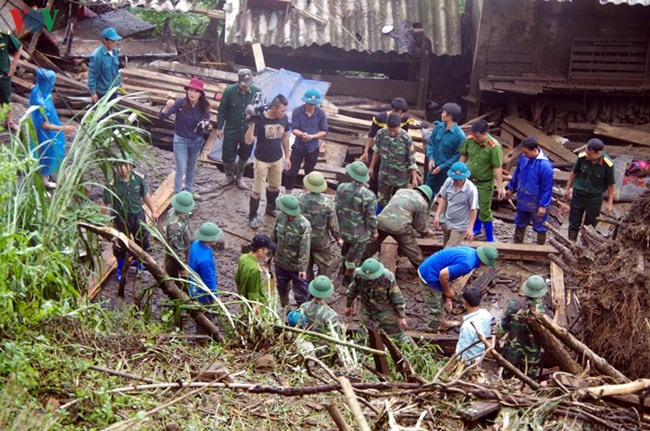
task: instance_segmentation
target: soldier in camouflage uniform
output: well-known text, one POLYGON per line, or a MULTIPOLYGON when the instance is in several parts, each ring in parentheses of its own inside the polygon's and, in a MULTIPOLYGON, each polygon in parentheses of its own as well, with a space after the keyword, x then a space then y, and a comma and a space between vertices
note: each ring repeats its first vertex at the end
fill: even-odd
POLYGON ((291 283, 298 307, 309 299, 307 276, 306 272, 308 264, 310 249, 310 238, 311 228, 308 220, 300 214, 300 207, 297 197, 290 195, 285 195, 277 199, 276 204, 281 212, 276 219, 273 227, 272 238, 276 245, 275 262, 275 272, 277 280, 277 287, 282 307, 285 308, 289 306, 289 283, 291 283))
POLYGON ((546 295, 548 288, 544 279, 538 275, 533 275, 523 284, 522 291, 526 298, 511 301, 497 330, 497 334, 501 338, 507 331, 508 335, 502 353, 503 357, 522 371, 526 372, 529 377, 534 379, 538 376, 541 365, 541 347, 532 334, 525 320, 526 313, 532 309, 539 312, 547 312, 541 300, 546 295))
POLYGON ((377 327, 382 329, 397 342, 401 344, 411 344, 412 340, 404 332, 408 327, 405 315, 405 303, 401 292, 396 282, 394 275, 375 259, 371 258, 364 261, 361 267, 355 270, 352 281, 348 287, 346 307, 343 312, 348 316, 352 314, 354 299, 360 296, 361 308, 360 313, 362 324, 367 328, 371 330, 377 327))
POLYGON ((398 253, 407 256, 411 263, 416 268, 422 263, 423 259, 421 250, 416 241, 415 233, 416 231, 428 237, 434 236, 433 231, 428 228, 428 222, 429 210, 433 196, 430 187, 426 185, 420 185, 413 189, 400 189, 393 197, 378 217, 378 237, 368 245, 364 254, 364 259, 373 256, 380 248, 382 243, 388 236, 392 236, 398 244, 398 253))
POLYGON ((357 161, 347 165, 346 171, 351 178, 352 182, 340 184, 336 194, 336 208, 337 216, 340 221, 340 228, 343 245, 341 249, 341 271, 345 270, 343 284, 346 288, 352 277, 354 270, 360 265, 365 248, 370 238, 376 239, 378 235, 376 213, 377 203, 375 194, 364 185, 369 179, 368 169, 363 162, 357 161))
POLYGON ((178 258, 178 259, 170 253, 166 253, 164 262, 166 271, 169 276, 173 278, 178 278, 183 272, 182 263, 187 263, 187 254, 192 242, 192 234, 189 222, 189 214, 195 208, 195 203, 192 194, 187 191, 182 191, 173 197, 171 204, 173 208, 169 212, 165 227, 166 239, 168 244, 178 258))
POLYGON ((387 128, 378 130, 373 148, 374 152, 369 171, 373 172, 375 165, 380 162, 378 178, 378 207, 383 208, 398 189, 406 187, 410 181, 413 186, 418 186, 417 173, 417 167, 414 148, 412 139, 408 133, 400 128, 401 118, 396 114, 391 114, 387 121, 387 128))
POLYGON ((299 198, 301 213, 309 222, 312 229, 311 233, 310 256, 307 272, 308 281, 314 279, 313 265, 317 266, 319 275, 330 276, 333 259, 331 248, 330 234, 340 245, 344 245, 340 234, 334 202, 321 193, 327 189, 327 184, 322 174, 314 171, 304 177, 303 183, 308 192, 302 194, 299 198))
MULTIPOLYGON (((326 335, 331 336, 333 330, 339 338, 345 339, 345 332, 340 322, 337 314, 332 308, 327 305, 326 300, 332 296, 334 289, 333 284, 329 278, 319 274, 309 285, 309 293, 314 297, 309 301, 300 305, 300 313, 304 316, 306 327, 309 330, 326 335)), ((321 339, 314 337, 311 340, 316 346, 326 346, 328 343, 321 339)), ((327 353, 327 349, 319 349, 319 353, 327 353)))

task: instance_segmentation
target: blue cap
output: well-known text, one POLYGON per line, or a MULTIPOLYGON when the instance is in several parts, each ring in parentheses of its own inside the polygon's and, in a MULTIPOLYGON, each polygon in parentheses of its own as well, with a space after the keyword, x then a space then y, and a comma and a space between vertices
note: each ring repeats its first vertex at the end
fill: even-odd
POLYGON ((465 163, 459 161, 454 163, 450 168, 447 174, 450 177, 454 180, 464 180, 470 177, 471 173, 465 163))
POLYGON ((102 32, 102 39, 107 39, 113 41, 117 41, 122 40, 122 38, 113 27, 107 27, 109 28, 105 28, 102 32))
POLYGON ((287 319, 289 326, 294 327, 303 327, 306 325, 307 321, 307 317, 299 311, 294 310, 290 312, 289 312, 287 316, 287 319))
POLYGON ((318 105, 322 102, 322 98, 320 93, 315 89, 308 89, 304 95, 301 100, 307 104, 318 105))

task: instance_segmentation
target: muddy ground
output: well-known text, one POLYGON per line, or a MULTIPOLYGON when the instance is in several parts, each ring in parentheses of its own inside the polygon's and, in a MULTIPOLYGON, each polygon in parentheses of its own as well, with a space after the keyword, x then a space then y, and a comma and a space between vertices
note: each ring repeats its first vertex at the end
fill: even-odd
MULTIPOLYGON (((190 217, 193 231, 206 221, 214 221, 224 230, 225 250, 215 250, 218 274, 219 291, 237 291, 233 280, 241 248, 255 233, 247 224, 249 193, 233 187, 224 190, 217 187, 217 183, 224 175, 213 165, 199 162, 195 182, 195 190, 203 197, 190 217)), ((117 297, 118 284, 114 272, 105 283, 97 300, 106 302, 108 308, 120 307, 124 301, 137 303, 141 306, 149 305, 152 315, 156 317, 165 311, 166 298, 162 292, 156 289, 154 281, 150 274, 138 272, 132 267, 128 274, 125 300, 117 297), (146 292, 151 294, 148 304, 138 298, 146 292)), ((396 277, 406 300, 408 321, 411 329, 425 331, 427 313, 422 293, 417 280, 417 272, 403 256, 398 263, 396 277)), ((173 153, 151 147, 149 160, 138 164, 136 171, 144 175, 149 187, 152 192, 174 168, 173 153)), ((521 280, 534 273, 549 278, 548 264, 540 262, 518 263, 503 261, 498 265, 500 277, 521 280)), ((505 288, 499 285, 492 285, 484 298, 484 305, 498 321, 510 299, 517 298, 517 288, 505 288)), ((334 280, 336 288, 330 304, 339 314, 344 322, 357 322, 358 318, 343 316, 346 296, 339 277, 334 280)), ((513 230, 512 226, 497 220, 494 225, 497 239, 506 242, 510 240, 513 230)), ((274 218, 262 215, 260 232, 270 234, 274 218)), ((452 311, 455 319, 460 320, 464 310, 461 301, 457 300, 452 311)), ((158 261, 163 262, 162 245, 154 243, 153 254, 158 261)), ((160 218, 159 225, 162 230, 166 214, 160 218)), ((533 242, 532 232, 528 232, 527 242, 533 242)), ((479 276, 486 268, 480 268, 473 277, 479 276)), ((186 319, 185 327, 191 329, 193 325, 186 319)), ((261 214, 265 204, 263 196, 260 210, 261 214)), ((252 185, 252 179, 245 179, 248 186, 252 185)), ((333 273, 338 275, 338 261, 333 273)), ((233 306, 232 311, 238 313, 238 308, 233 306)), ((294 193, 299 193, 300 189, 295 189, 294 193)))

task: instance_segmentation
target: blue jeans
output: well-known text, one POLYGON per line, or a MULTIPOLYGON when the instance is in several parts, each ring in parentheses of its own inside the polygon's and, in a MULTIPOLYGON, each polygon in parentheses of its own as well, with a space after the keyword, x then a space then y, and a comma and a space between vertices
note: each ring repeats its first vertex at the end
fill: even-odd
POLYGON ((204 141, 203 137, 192 139, 184 138, 174 133, 173 142, 173 149, 176 165, 176 169, 174 183, 174 194, 179 193, 182 189, 183 179, 185 176, 185 190, 192 192, 193 181, 196 164, 204 145, 204 141))

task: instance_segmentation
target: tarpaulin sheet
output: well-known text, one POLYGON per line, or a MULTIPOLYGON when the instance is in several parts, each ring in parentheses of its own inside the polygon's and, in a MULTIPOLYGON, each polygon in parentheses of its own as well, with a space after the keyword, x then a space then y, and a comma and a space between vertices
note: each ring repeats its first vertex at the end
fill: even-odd
MULTIPOLYGON (((265 102, 270 103, 274 97, 280 94, 284 95, 289 101, 287 115, 291 124, 291 113, 294 108, 303 104, 301 99, 307 90, 312 89, 317 89, 324 99, 331 85, 329 82, 304 79, 299 73, 283 69, 278 70, 267 68, 254 77, 254 84, 261 88, 265 102)), ((222 139, 218 139, 215 143, 208 157, 213 160, 221 160, 222 154, 222 139)), ((290 135, 291 143, 293 142, 293 135, 290 135)), ((249 161, 252 161, 252 155, 249 161)))

